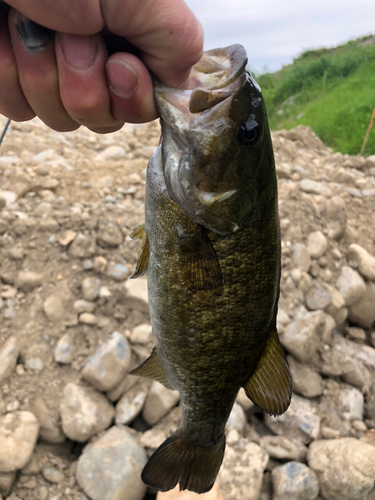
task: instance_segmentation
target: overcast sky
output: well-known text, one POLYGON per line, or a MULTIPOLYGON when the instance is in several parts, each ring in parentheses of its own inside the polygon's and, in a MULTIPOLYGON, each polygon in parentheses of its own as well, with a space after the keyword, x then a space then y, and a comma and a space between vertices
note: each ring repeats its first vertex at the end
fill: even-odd
POLYGON ((369 34, 375 34, 375 0, 185 0, 203 25, 205 36, 205 50, 240 43, 247 49, 250 67, 258 72, 267 67, 269 71, 274 71, 289 63, 305 49, 337 45, 350 39, 369 34))

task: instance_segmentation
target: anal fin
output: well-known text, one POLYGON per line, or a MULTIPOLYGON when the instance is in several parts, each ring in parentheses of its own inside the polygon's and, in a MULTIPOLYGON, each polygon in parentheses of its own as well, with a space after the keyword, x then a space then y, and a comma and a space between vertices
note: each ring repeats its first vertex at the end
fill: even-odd
POLYGON ((287 360, 284 352, 279 340, 276 329, 270 333, 266 344, 260 359, 254 371, 244 386, 246 394, 253 402, 269 414, 274 416, 279 415, 285 412, 289 406, 292 392, 292 381, 287 360))
POLYGON ((129 374, 134 375, 146 377, 155 380, 159 382, 169 389, 174 390, 173 386, 166 374, 161 364, 157 354, 156 347, 154 347, 150 355, 141 365, 129 372, 129 374))

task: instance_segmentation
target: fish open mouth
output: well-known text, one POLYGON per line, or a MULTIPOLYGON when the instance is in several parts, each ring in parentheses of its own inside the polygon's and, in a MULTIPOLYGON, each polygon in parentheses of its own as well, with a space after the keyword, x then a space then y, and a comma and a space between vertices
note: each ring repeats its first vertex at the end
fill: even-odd
POLYGON ((244 83, 246 77, 244 72, 247 62, 247 57, 245 49, 240 45, 234 45, 226 48, 216 49, 205 52, 202 58, 192 69, 189 81, 189 89, 184 90, 180 89, 175 89, 165 86, 155 79, 154 82, 154 90, 157 107, 160 107, 161 114, 165 117, 165 109, 168 105, 184 113, 188 111, 193 114, 200 113, 209 109, 233 95, 244 83))

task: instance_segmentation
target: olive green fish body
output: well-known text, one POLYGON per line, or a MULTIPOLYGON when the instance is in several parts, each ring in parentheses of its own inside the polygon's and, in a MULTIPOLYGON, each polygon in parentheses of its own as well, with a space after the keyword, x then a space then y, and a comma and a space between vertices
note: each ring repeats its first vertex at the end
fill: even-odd
MULTIPOLYGON (((271 140, 265 112, 256 99, 261 93, 243 74, 243 67, 234 79, 230 76, 225 98, 218 92, 211 98, 219 101, 206 112, 202 111, 211 97, 203 93, 195 104, 199 117, 186 113, 193 126, 191 131, 182 114, 175 125, 180 135, 175 132, 169 109, 161 107, 163 140, 149 164, 147 172, 144 231, 138 230, 144 241, 135 277, 147 269, 150 312, 156 347, 151 356, 133 373, 153 378, 180 392, 183 419, 177 431, 163 443, 146 464, 142 477, 148 486, 166 491, 177 485, 201 493, 212 487, 221 464, 225 446, 225 426, 239 389, 243 387, 250 398, 270 414, 281 414, 290 404, 291 382, 287 363, 277 336, 276 321, 280 274, 280 244, 277 207, 277 186, 271 140), (249 149, 247 140, 254 137, 252 128, 255 117, 263 129, 257 137, 256 148, 249 149), (244 120, 247 125, 245 141, 239 141, 238 130, 241 139, 244 120), (220 120, 220 126, 213 135, 211 124, 220 120)), ((175 103, 178 93, 171 97, 175 103)), ((236 49, 233 57, 237 65, 236 49)))

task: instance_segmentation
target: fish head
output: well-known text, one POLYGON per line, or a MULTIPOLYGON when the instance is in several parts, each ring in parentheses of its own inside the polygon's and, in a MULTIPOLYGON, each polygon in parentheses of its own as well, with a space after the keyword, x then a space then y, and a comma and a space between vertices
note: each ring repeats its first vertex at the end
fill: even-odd
POLYGON ((175 89, 164 86, 156 81, 154 87, 155 101, 161 116, 163 173, 169 196, 187 215, 200 224, 218 234, 227 235, 237 231, 250 215, 256 204, 259 193, 268 182, 276 182, 272 145, 265 108, 260 88, 246 68, 247 60, 245 49, 239 45, 205 52, 201 60, 193 68, 191 78, 191 89, 175 89))

